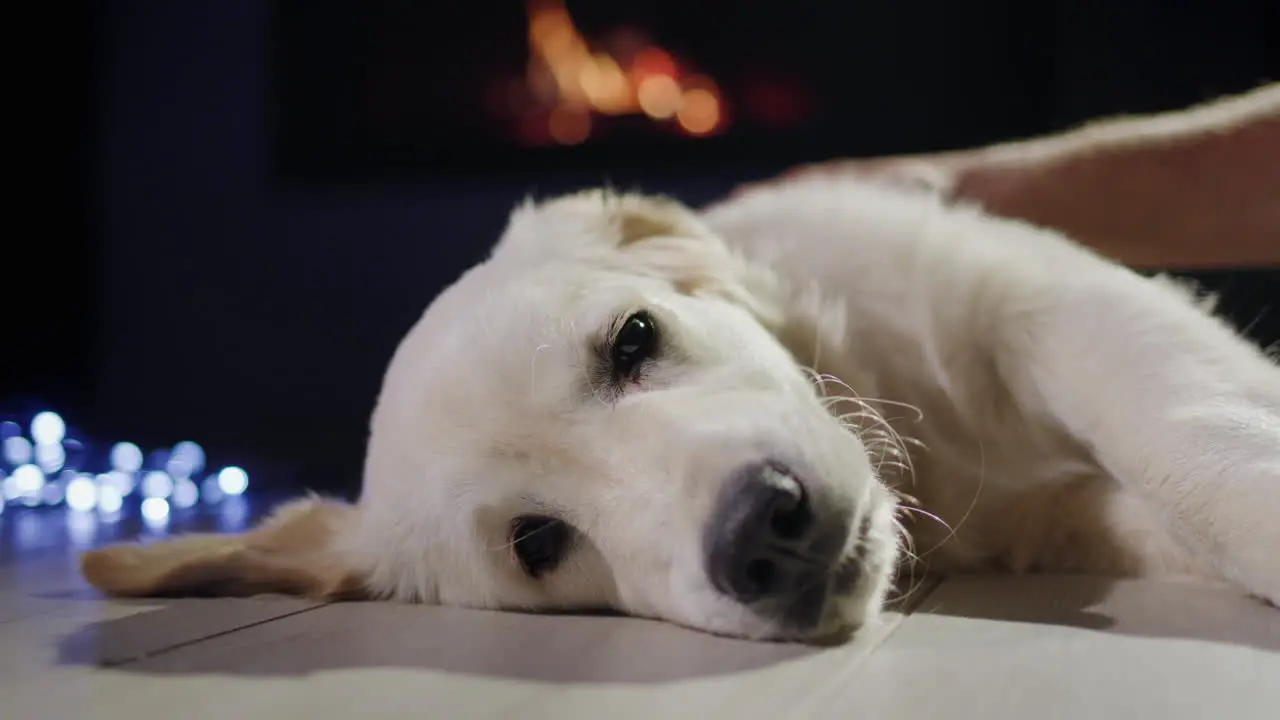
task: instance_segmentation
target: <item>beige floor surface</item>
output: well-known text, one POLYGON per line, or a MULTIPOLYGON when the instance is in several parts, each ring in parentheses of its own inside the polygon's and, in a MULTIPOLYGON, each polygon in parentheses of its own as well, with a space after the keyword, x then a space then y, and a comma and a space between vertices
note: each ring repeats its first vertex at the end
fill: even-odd
POLYGON ((436 718, 929 718, 1007 720, 1062 718, 1258 719, 1280 717, 1280 612, 1222 587, 1142 581, 1108 582, 1083 578, 953 579, 922 593, 910 613, 893 613, 846 646, 817 648, 726 640, 654 622, 602 616, 538 616, 384 604, 320 604, 281 598, 107 602, 78 580, 68 554, 49 553, 0 565, 0 718, 7 720, 92 718, 306 718, 393 717, 436 718))

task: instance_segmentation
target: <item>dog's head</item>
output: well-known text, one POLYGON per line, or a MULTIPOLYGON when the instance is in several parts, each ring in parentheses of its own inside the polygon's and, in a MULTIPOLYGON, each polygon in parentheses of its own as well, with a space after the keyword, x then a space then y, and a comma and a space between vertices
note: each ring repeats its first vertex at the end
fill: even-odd
POLYGON ((277 589, 321 595, 348 592, 462 606, 535 610, 607 609, 663 619, 718 633, 761 638, 808 639, 850 629, 867 622, 882 603, 897 556, 892 495, 880 484, 863 444, 838 416, 816 378, 798 361, 796 343, 820 343, 820 319, 793 315, 776 282, 739 261, 691 212, 673 201, 593 191, 518 208, 493 255, 437 298, 396 350, 372 421, 362 498, 354 508, 307 500, 240 538, 102 550, 85 557, 85 574, 101 588, 122 594, 277 589))

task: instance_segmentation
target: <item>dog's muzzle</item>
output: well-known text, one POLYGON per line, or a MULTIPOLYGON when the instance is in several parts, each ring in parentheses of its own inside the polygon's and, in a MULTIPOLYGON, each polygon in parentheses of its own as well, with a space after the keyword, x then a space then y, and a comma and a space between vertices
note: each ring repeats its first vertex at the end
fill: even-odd
POLYGON ((847 585, 848 566, 840 564, 850 525, 850 512, 822 512, 800 478, 788 467, 774 460, 744 466, 732 475, 721 492, 704 533, 705 562, 710 581, 718 591, 766 615, 800 627, 818 623, 833 579, 838 578, 841 585, 847 585))

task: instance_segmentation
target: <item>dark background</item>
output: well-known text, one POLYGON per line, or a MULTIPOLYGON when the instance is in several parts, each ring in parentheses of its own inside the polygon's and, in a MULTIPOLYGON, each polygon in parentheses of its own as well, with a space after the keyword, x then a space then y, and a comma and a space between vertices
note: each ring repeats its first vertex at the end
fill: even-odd
MULTIPOLYGON (((671 193, 696 204, 798 162, 829 157, 945 149, 1052 131, 1099 115, 1169 109, 1280 78, 1280 3, 1257 0, 978 2, 875 0, 569 2, 584 36, 632 25, 721 82, 733 108, 745 108, 760 77, 806 113, 787 124, 752 120, 744 110, 717 136, 690 140, 635 122, 571 148, 515 142, 485 110, 483 88, 492 78, 524 72, 526 16, 522 2, 416 2, 384 0, 105 0, 57 5, 43 17, 11 25, 11 38, 43 48, 25 56, 10 114, 25 125, 10 137, 12 157, 32 158, 31 168, 14 172, 23 187, 0 257, 6 298, 0 309, 0 409, 12 414, 53 406, 83 433, 106 442, 127 438, 149 447, 197 438, 213 458, 246 466, 259 487, 355 492, 368 419, 386 362, 399 338, 439 289, 488 250, 514 202, 527 192, 550 193, 601 181, 671 193)), ((1280 340, 1278 317, 1265 312, 1280 296, 1275 268, 1198 274, 1226 296, 1227 311, 1261 343, 1280 340)))

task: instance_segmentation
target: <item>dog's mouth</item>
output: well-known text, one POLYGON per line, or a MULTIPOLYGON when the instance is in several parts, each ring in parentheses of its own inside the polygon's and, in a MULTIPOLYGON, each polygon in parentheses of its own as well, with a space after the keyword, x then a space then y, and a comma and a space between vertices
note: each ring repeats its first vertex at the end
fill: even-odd
POLYGON ((867 493, 865 501, 859 503, 845 485, 817 480, 812 472, 797 472, 791 464, 772 458, 741 465, 723 487, 705 530, 704 547, 707 576, 715 590, 740 604, 767 625, 769 637, 806 642, 834 631, 854 629, 876 614, 880 600, 882 547, 876 519, 885 516, 877 493, 867 493))
POLYGON ((838 596, 851 594, 855 591, 863 573, 863 561, 861 557, 861 551, 856 551, 843 557, 834 568, 830 580, 831 593, 838 596))
POLYGON ((752 610, 775 627, 778 640, 822 645, 843 643, 880 614, 897 560, 897 537, 881 532, 878 523, 891 515, 891 509, 872 505, 857 513, 849 512, 845 521, 832 521, 833 526, 840 529, 840 549, 832 554, 810 587, 803 588, 794 598, 752 606, 752 610))
POLYGON ((808 558, 813 570, 809 579, 788 595, 765 599, 749 604, 752 610, 776 629, 777 639, 821 644, 846 640, 879 611, 879 601, 874 588, 882 580, 876 577, 879 570, 870 559, 876 539, 871 536, 872 514, 868 514, 843 522, 831 521, 841 537, 840 549, 826 556, 808 558))
POLYGON ((843 607, 855 602, 861 592, 866 570, 863 560, 854 552, 841 556, 814 578, 809 586, 801 588, 792 596, 753 606, 753 610, 774 623, 787 635, 805 638, 830 632, 833 627, 841 626, 850 631, 861 622, 853 621, 843 607))

